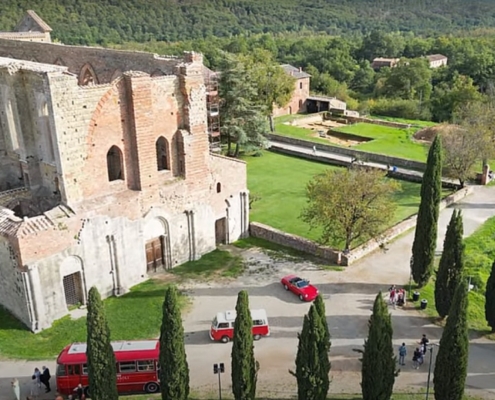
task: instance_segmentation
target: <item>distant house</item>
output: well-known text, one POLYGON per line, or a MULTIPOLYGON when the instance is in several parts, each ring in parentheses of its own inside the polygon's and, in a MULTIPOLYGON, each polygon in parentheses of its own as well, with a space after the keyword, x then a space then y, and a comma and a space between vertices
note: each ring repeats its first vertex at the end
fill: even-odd
POLYGON ((284 64, 280 66, 285 70, 286 73, 295 78, 295 86, 292 98, 288 104, 284 107, 275 107, 273 111, 273 116, 275 117, 284 115, 288 115, 296 113, 306 112, 306 101, 309 96, 310 84, 310 75, 302 70, 302 68, 297 68, 288 64, 284 64))
POLYGON ((52 31, 51 27, 47 24, 32 10, 28 10, 24 16, 12 32, 0 32, 0 39, 18 40, 36 42, 44 42, 51 43, 51 39, 50 32, 52 31))
POLYGON ((384 58, 381 57, 373 59, 371 66, 373 69, 378 70, 384 67, 387 67, 392 68, 396 66, 400 60, 400 58, 384 58))
POLYGON ((429 63, 430 68, 438 68, 442 66, 446 66, 448 62, 448 58, 446 56, 439 54, 435 54, 431 55, 427 55, 426 57, 429 63))
POLYGON ((316 113, 320 112, 329 111, 336 114, 345 114, 347 106, 346 102, 336 99, 338 98, 316 95, 310 95, 306 100, 306 111, 309 113, 316 113))

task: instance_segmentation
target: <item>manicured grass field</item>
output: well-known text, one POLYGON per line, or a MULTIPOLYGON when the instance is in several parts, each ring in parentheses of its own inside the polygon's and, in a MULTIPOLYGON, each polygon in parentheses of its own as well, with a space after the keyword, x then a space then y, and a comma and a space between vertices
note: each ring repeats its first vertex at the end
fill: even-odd
MULTIPOLYGON (((486 322, 484 313, 485 299, 484 294, 487 280, 490 273, 492 264, 495 257, 495 216, 486 221, 483 225, 464 241, 465 245, 465 272, 467 277, 471 277, 471 282, 475 287, 469 294, 468 317, 469 323, 469 327, 484 334, 488 334, 490 330, 486 322)), ((434 294, 434 279, 432 279, 428 285, 420 290, 421 298, 428 299, 428 307, 425 312, 432 317, 438 317, 435 307, 434 294)))
MULTIPOLYGON (((69 343, 86 341, 86 317, 73 320, 68 316, 56 321, 52 327, 37 334, 30 333, 25 327, 2 308, 0 308, 0 348, 1 356, 14 359, 25 359, 30 360, 54 358, 69 343)), ((149 280, 132 288, 130 292, 118 298, 114 297, 108 298, 104 302, 108 320, 113 340, 149 339, 157 336, 161 325, 162 307, 165 283, 157 280, 149 280)), ((186 304, 185 296, 182 301, 186 304)))
MULTIPOLYGON (((266 151, 261 157, 247 157, 248 166, 248 187, 252 195, 256 195, 261 198, 252 204, 250 217, 251 221, 261 222, 278 229, 314 240, 318 239, 321 233, 319 229, 309 230, 309 226, 299 218, 300 213, 306 203, 305 188, 308 181, 315 175, 325 170, 340 168, 266 151)), ((397 193, 394 200, 398 205, 392 223, 392 225, 416 213, 419 205, 420 197, 420 184, 401 181, 402 191, 397 193)))
POLYGON ((417 129, 401 129, 365 123, 357 123, 357 124, 335 128, 338 131, 375 139, 352 147, 358 150, 387 155, 407 159, 419 161, 426 161, 427 154, 427 150, 425 146, 412 140, 412 136, 417 129))
MULTIPOLYGON (((419 128, 402 129, 366 123, 358 123, 353 125, 344 126, 334 129, 341 132, 347 133, 373 139, 373 140, 356 145, 352 147, 353 149, 418 161, 426 161, 427 149, 424 145, 416 142, 412 140, 412 136, 419 128)), ((275 133, 303 140, 324 144, 335 144, 326 139, 315 136, 314 131, 305 128, 284 124, 287 122, 304 116, 296 116, 293 115, 276 118, 275 133)), ((422 123, 424 121, 416 121, 422 123)))

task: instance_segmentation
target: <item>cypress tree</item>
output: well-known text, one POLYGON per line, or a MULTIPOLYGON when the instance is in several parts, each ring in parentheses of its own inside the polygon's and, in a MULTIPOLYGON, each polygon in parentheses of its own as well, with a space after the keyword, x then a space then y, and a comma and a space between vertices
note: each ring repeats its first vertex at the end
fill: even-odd
POLYGON ((454 210, 449 223, 444 241, 443 250, 438 269, 435 284, 435 303, 436 309, 440 317, 443 318, 448 314, 455 292, 460 281, 462 279, 464 259, 463 255, 464 251, 463 236, 463 225, 461 211, 454 210))
POLYGON ((462 400, 464 395, 465 382, 467 375, 469 344, 467 320, 468 294, 467 279, 462 279, 457 288, 441 339, 435 364, 434 377, 433 381, 435 397, 436 400, 462 400))
POLYGON ((110 336, 110 330, 106 318, 103 304, 99 293, 96 287, 92 287, 89 292, 88 296, 87 315, 87 349, 86 353, 87 357, 88 373, 91 399, 96 400, 118 400, 116 364, 115 354, 111 345, 110 336))
POLYGON ((298 400, 326 400, 329 386, 329 380, 328 376, 329 370, 328 353, 323 354, 328 362, 322 362, 323 358, 321 352, 322 343, 326 338, 321 318, 314 303, 310 308, 309 313, 304 316, 302 331, 298 336, 299 340, 298 349, 296 359, 296 372, 289 372, 296 377, 298 389, 298 400))
POLYGON ((159 357, 161 390, 163 400, 187 400, 189 393, 189 369, 186 356, 184 340, 184 332, 181 315, 178 292, 176 286, 168 286, 165 291, 165 295, 163 305, 163 313, 160 340, 160 353, 159 357))
POLYGON ((492 269, 486 285, 485 298, 485 317, 488 324, 492 329, 492 332, 495 332, 495 261, 492 266, 492 269))
POLYGON ((252 329, 252 318, 249 307, 248 293, 244 290, 238 293, 236 308, 236 317, 234 325, 234 333, 231 357, 231 365, 232 389, 235 400, 255 400, 257 378, 258 364, 254 356, 254 347, 252 329))
POLYGON ((423 176, 421 190, 421 200, 418 213, 417 222, 412 250, 412 275, 415 282, 421 287, 427 283, 432 273, 434 266, 434 260, 437 237, 437 229, 442 188, 442 152, 440 135, 437 134, 429 151, 426 169, 423 176))
POLYGON ((326 317, 325 305, 322 297, 319 294, 314 301, 314 307, 317 315, 320 320, 320 324, 319 328, 321 331, 318 335, 318 345, 320 357, 321 385, 321 392, 324 400, 325 399, 329 389, 330 383, 329 373, 331 368, 331 364, 329 359, 329 355, 331 344, 331 338, 326 317))
POLYGON ((362 362, 362 388, 363 400, 390 400, 392 394, 396 375, 397 377, 396 364, 396 359, 392 341, 393 331, 391 317, 388 311, 387 305, 383 299, 381 291, 376 297, 373 308, 373 312, 369 321, 369 330, 368 337, 365 341, 362 362))

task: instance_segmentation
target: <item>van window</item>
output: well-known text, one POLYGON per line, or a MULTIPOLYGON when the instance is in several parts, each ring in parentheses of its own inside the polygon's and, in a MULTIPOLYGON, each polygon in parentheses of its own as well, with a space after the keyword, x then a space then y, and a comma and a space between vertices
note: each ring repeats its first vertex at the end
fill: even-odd
POLYGON ((227 322, 225 323, 219 323, 217 327, 217 328, 222 329, 230 328, 229 327, 229 323, 227 322))
POLYGON ((138 371, 154 371, 155 367, 154 361, 152 360, 145 360, 141 361, 137 361, 137 367, 138 371))
POLYGON ((68 375, 81 375, 81 365, 68 365, 68 375))
POLYGON ((83 374, 84 375, 88 375, 88 371, 87 364, 83 364, 82 370, 83 374))
POLYGON ((64 376, 68 375, 66 373, 65 365, 63 364, 57 364, 56 375, 57 376, 64 376))
POLYGON ((257 319, 259 320, 253 320, 253 326, 260 326, 265 325, 265 321, 261 319, 257 319))
POLYGON ((120 372, 135 372, 136 370, 136 363, 134 362, 120 362, 119 364, 119 368, 120 372))

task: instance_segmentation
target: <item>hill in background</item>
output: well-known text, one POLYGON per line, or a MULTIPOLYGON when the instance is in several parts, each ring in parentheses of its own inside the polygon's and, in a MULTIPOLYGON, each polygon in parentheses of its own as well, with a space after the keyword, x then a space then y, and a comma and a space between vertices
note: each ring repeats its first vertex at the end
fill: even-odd
POLYGON ((417 34, 446 33, 462 30, 490 27, 495 27, 495 2, 491 0, 19 0, 0 2, 0 30, 11 30, 27 9, 33 9, 54 29, 53 37, 67 44, 100 44, 133 41, 141 42, 151 40, 174 41, 217 36, 223 37, 245 33, 316 31, 337 34, 369 31, 376 28, 385 31, 412 31, 417 34))

